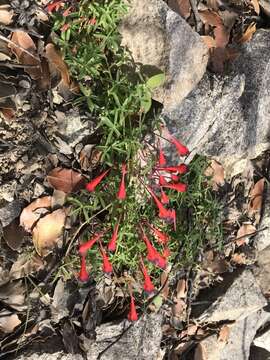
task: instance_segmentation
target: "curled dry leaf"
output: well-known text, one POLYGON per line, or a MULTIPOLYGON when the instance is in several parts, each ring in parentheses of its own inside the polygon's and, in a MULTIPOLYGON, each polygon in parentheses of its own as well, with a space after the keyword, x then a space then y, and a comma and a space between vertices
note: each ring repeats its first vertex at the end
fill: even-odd
POLYGON ((42 257, 45 256, 58 244, 61 239, 61 237, 65 223, 66 215, 65 211, 62 209, 58 209, 46 215, 38 221, 37 225, 33 228, 33 243, 37 253, 42 257))
POLYGON ((37 55, 36 47, 31 37, 25 32, 20 30, 16 30, 12 35, 11 39, 12 43, 8 44, 11 50, 16 56, 18 60, 21 64, 26 65, 25 70, 35 81, 41 77, 41 64, 39 59, 37 55), (34 67, 29 67, 29 65, 32 66, 34 67))
POLYGON ((13 331, 17 326, 21 324, 21 322, 17 315, 18 314, 14 314, 7 310, 1 310, 0 313, 0 332, 9 333, 13 332, 13 331))
POLYGON ((36 221, 40 218, 40 212, 39 214, 37 210, 42 209, 50 209, 52 201, 52 197, 50 196, 44 196, 46 197, 39 198, 34 201, 26 207, 23 210, 20 216, 20 224, 27 232, 31 232, 32 228, 36 221))
POLYGON ((75 171, 71 169, 67 169, 58 167, 51 171, 47 177, 47 179, 49 183, 54 189, 62 191, 66 193, 69 193, 78 190, 84 186, 84 178, 80 173, 75 171))
POLYGON ((50 66, 60 72, 63 83, 68 87, 70 86, 70 78, 68 68, 62 57, 61 53, 55 48, 54 44, 50 43, 46 45, 45 50, 45 54, 50 66))
POLYGON ((242 224, 242 225, 239 229, 236 236, 237 238, 241 238, 240 239, 236 239, 236 242, 237 246, 240 246, 246 243, 248 243, 249 237, 249 235, 253 235, 256 231, 256 227, 254 225, 250 224, 242 224))
POLYGON ((244 33, 240 38, 239 38, 235 40, 239 43, 244 43, 250 41, 253 35, 256 31, 256 23, 251 23, 247 28, 244 33))
POLYGON ((248 213, 250 217, 254 216, 255 214, 256 222, 258 223, 260 219, 260 214, 262 206, 264 187, 265 182, 264 177, 257 182, 255 183, 253 188, 250 192, 250 196, 249 194, 250 200, 248 206, 248 213))
POLYGON ((25 296, 24 292, 25 292, 22 281, 11 281, 6 284, 1 286, 0 289, 0 298, 1 302, 18 311, 22 311, 22 310, 26 309, 25 302, 25 296))
POLYGON ((202 10, 204 11, 199 11, 199 14, 201 19, 204 24, 208 24, 212 26, 218 27, 218 26, 222 25, 222 20, 219 14, 216 12, 209 10, 202 10))
POLYGON ((11 24, 13 20, 14 12, 10 7, 9 5, 1 5, 0 8, 0 24, 6 25, 10 25, 11 24))
POLYGON ((246 254, 240 253, 236 253, 231 256, 231 262, 235 263, 233 264, 242 265, 246 265, 247 259, 245 255, 246 254))
POLYGON ((215 160, 212 160, 210 165, 205 171, 205 175, 211 177, 211 182, 214 190, 218 190, 218 186, 223 186, 225 182, 225 172, 223 167, 220 163, 215 160))
POLYGON ((186 298, 187 294, 187 283, 185 279, 180 279, 177 284, 176 291, 176 295, 177 299, 184 298, 186 298))

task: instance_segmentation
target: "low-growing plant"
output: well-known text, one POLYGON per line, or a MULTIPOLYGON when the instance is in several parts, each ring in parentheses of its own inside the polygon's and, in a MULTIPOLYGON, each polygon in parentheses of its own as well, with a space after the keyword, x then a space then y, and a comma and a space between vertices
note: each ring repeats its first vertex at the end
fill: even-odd
MULTIPOLYGON (((88 224, 79 245, 79 253, 81 260, 80 281, 88 281, 90 263, 92 275, 96 277, 101 273, 121 273, 125 270, 133 274, 140 272, 144 278, 144 291, 152 292, 160 274, 170 262, 177 262, 179 266, 191 265, 201 249, 208 243, 217 243, 221 238, 218 206, 203 174, 208 162, 202 157, 197 157, 190 163, 189 168, 181 161, 189 154, 189 150, 169 133, 167 139, 179 154, 179 163, 169 166, 158 139, 161 135, 162 121, 151 112, 151 91, 164 80, 164 74, 159 74, 149 79, 144 78, 128 52, 120 44, 121 40, 117 26, 127 9, 122 0, 81 0, 83 1, 61 3, 57 9, 51 6, 48 10, 60 10, 55 13, 54 26, 56 34, 63 30, 57 40, 73 77, 78 81, 82 94, 77 100, 77 104, 87 103, 92 116, 96 120, 100 141, 97 147, 102 153, 99 172, 87 185, 80 195, 68 198, 73 207, 73 212, 82 224, 88 224)), ((132 290, 129 283, 131 302, 130 320, 136 320, 132 290)))

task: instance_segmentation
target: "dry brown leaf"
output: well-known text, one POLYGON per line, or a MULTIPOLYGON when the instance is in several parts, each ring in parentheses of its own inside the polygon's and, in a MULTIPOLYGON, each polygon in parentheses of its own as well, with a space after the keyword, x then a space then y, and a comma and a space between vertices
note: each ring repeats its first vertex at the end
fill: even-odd
POLYGON ((20 224, 27 232, 31 232, 34 224, 40 217, 41 214, 37 211, 40 209, 50 209, 52 201, 52 197, 50 196, 44 196, 46 197, 39 198, 35 200, 26 207, 23 210, 20 216, 20 224))
POLYGON ((18 314, 14 314, 7 310, 1 310, 0 313, 0 331, 4 332, 5 333, 11 333, 17 326, 21 324, 21 322, 17 315, 18 314))
POLYGON ((238 39, 235 40, 239 43, 244 43, 250 41, 253 35, 256 31, 257 30, 256 27, 256 23, 251 23, 247 28, 242 36, 238 39))
POLYGON ((225 172, 223 167, 220 163, 215 160, 212 160, 210 165, 205 171, 205 175, 211 177, 211 182, 214 190, 218 190, 218 186, 223 186, 225 182, 225 172))
POLYGON ((199 11, 199 14, 201 19, 204 24, 208 24, 212 26, 219 26, 223 25, 222 20, 219 14, 216 12, 209 10, 202 10, 204 11, 199 11))
POLYGON ((84 186, 84 177, 79 173, 71 169, 67 169, 58 167, 54 169, 48 174, 47 179, 49 183, 54 189, 62 191, 66 193, 69 193, 78 190, 84 186))
POLYGON ((18 258, 13 264, 10 270, 10 278, 13 280, 22 278, 26 276, 44 269, 45 264, 42 258, 37 255, 38 254, 33 255, 30 259, 28 254, 21 254, 18 258))
POLYGON ((21 280, 18 281, 11 281, 4 285, 0 287, 0 298, 1 302, 18 311, 21 311, 27 308, 25 304, 25 289, 21 280))
POLYGON ((10 7, 9 5, 1 5, 0 8, 0 24, 6 25, 10 25, 11 24, 13 20, 14 12, 10 7))
POLYGON ((231 261, 236 264, 241 265, 245 265, 246 263, 246 259, 247 261, 245 254, 242 253, 238 254, 240 253, 236 253, 231 256, 231 261))
POLYGON ((40 61, 37 57, 37 50, 35 45, 31 37, 25 32, 20 30, 16 30, 12 35, 11 40, 14 44, 9 44, 11 51, 15 54, 17 58, 20 63, 27 66, 30 65, 35 66, 32 68, 26 67, 25 70, 35 81, 41 77, 41 65, 40 61))
POLYGON ((36 225, 33 230, 33 242, 37 253, 42 257, 47 255, 57 244, 61 239, 61 237, 65 223, 66 215, 65 211, 62 209, 58 209, 47 215, 41 218, 36 225))
POLYGON ((191 10, 190 1, 188 0, 169 0, 168 3, 168 4, 172 10, 173 10, 179 14, 185 19, 186 19, 190 16, 191 10))
POLYGON ((161 273, 160 279, 161 287, 163 287, 161 293, 164 299, 167 299, 169 294, 169 283, 168 278, 170 270, 171 269, 167 268, 161 273))
POLYGON ((50 43, 45 46, 46 57, 48 60, 50 65, 58 70, 61 74, 62 80, 64 84, 68 87, 70 86, 70 78, 68 68, 62 57, 61 53, 55 48, 54 44, 50 43))
POLYGON ((250 2, 256 13, 258 16, 260 13, 260 8, 259 1, 257 0, 250 0, 250 2))
POLYGON ((208 356, 207 355, 206 349, 199 343, 196 348, 195 351, 194 356, 194 360, 207 360, 208 356))
POLYGON ((178 318, 181 317, 181 316, 186 308, 186 303, 181 299, 174 298, 174 304, 172 306, 172 312, 173 316, 178 318))
POLYGON ((176 291, 176 295, 177 299, 184 298, 186 298, 187 292, 187 283, 185 279, 180 279, 177 284, 176 291))
POLYGON ((201 38, 209 49, 216 47, 216 42, 214 38, 210 36, 206 35, 207 36, 201 36, 201 38))
POLYGON ((220 330, 218 338, 218 341, 221 342, 227 343, 230 333, 230 329, 229 326, 225 325, 223 325, 220 330))
POLYGON ((197 333, 198 327, 198 325, 192 324, 193 325, 189 325, 187 329, 187 335, 189 336, 193 336, 197 333))
POLYGON ((255 216, 257 224, 258 223, 260 219, 260 214, 262 206, 263 198, 264 186, 265 182, 264 178, 261 178, 256 184, 255 183, 253 188, 250 192, 250 200, 248 206, 248 213, 251 218, 254 214, 255 216))
POLYGON ((19 225, 19 218, 15 218, 9 225, 4 228, 3 229, 3 236, 8 246, 13 250, 18 250, 20 247, 23 241, 24 236, 24 232, 22 228, 19 225))
POLYGON ((241 239, 236 240, 236 244, 239 246, 244 245, 242 244, 248 243, 249 238, 248 235, 250 235, 254 234, 255 231, 256 233, 256 228, 255 226, 251 224, 245 224, 247 223, 243 224, 242 225, 239 229, 236 236, 238 238, 242 237, 241 238, 241 239))

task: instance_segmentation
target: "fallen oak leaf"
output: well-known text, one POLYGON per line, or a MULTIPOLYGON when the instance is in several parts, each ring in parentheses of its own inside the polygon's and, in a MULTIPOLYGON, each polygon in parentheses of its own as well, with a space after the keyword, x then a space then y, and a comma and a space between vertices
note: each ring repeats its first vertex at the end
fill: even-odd
POLYGON ((250 3, 254 10, 257 15, 261 14, 260 13, 260 5, 258 0, 250 0, 250 3))
POLYGON ((46 197, 42 197, 35 200, 26 207, 23 210, 20 216, 20 224, 27 232, 31 232, 32 230, 33 225, 37 222, 41 215, 35 210, 42 209, 46 208, 48 212, 51 207, 52 199, 52 197, 50 196, 44 196, 46 197))
POLYGON ((80 173, 71 169, 69 169, 57 167, 50 172, 47 177, 47 180, 49 183, 54 189, 62 191, 66 193, 70 193, 74 191, 76 191, 84 187, 85 179, 80 173))
POLYGON ((199 11, 199 15, 201 19, 201 20, 204 24, 208 24, 215 27, 223 25, 222 19, 221 19, 220 15, 216 12, 209 10, 202 10, 204 11, 199 11))
POLYGON ((39 256, 43 257, 47 255, 57 245, 61 239, 61 235, 62 235, 65 223, 66 217, 66 212, 62 209, 58 209, 46 215, 39 220, 33 230, 33 243, 36 250, 39 256))
POLYGON ((36 80, 41 77, 41 64, 40 60, 37 55, 37 50, 35 45, 31 37, 25 32, 20 30, 15 30, 12 34, 9 46, 11 50, 16 56, 20 64, 26 65, 25 70, 31 77, 32 79, 36 80))
POLYGON ((0 311, 0 332, 9 333, 13 332, 13 331, 17 326, 21 324, 21 322, 17 314, 14 314, 9 311, 10 310, 4 310, 4 309, 0 311))
POLYGON ((62 80, 65 86, 69 87, 70 85, 70 80, 69 71, 67 66, 63 59, 61 54, 56 48, 54 44, 50 43, 48 43, 45 48, 45 55, 49 62, 49 65, 55 68, 60 72, 62 80))
POLYGON ((211 183, 214 190, 218 190, 219 185, 220 186, 223 186, 225 182, 225 172, 223 167, 220 163, 215 160, 211 160, 211 162, 209 166, 207 168, 204 173, 205 176, 211 177, 211 183))
POLYGON ((0 24, 6 25, 10 25, 11 24, 13 20, 14 12, 9 5, 1 5, 0 8, 0 24))

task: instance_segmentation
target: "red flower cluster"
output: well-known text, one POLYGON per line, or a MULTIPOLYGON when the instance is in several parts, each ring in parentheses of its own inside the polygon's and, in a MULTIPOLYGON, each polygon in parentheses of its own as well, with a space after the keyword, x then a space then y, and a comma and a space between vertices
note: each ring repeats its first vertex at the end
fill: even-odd
MULTIPOLYGON (((158 185, 155 181, 152 186, 143 183, 143 185, 150 195, 157 207, 159 218, 167 222, 172 223, 176 230, 176 210, 164 206, 170 204, 170 199, 165 189, 169 189, 181 192, 187 192, 187 185, 179 181, 179 177, 187 172, 188 168, 185 164, 181 164, 174 166, 167 166, 167 161, 164 152, 159 145, 158 154, 158 163, 154 170, 154 174, 150 179, 158 179, 158 185), (159 187, 160 198, 153 189, 159 187)), ((143 219, 142 224, 138 224, 140 232, 141 238, 144 242, 146 247, 146 259, 161 269, 167 268, 167 262, 170 252, 168 245, 170 239, 169 236, 143 219), (148 230, 154 237, 156 242, 162 246, 163 250, 162 255, 157 249, 151 241, 146 233, 146 225, 148 230)), ((87 281, 89 277, 86 268, 86 254, 98 241, 100 251, 103 261, 103 273, 112 273, 113 269, 106 251, 114 253, 117 248, 117 241, 119 229, 121 225, 121 219, 114 226, 110 240, 107 245, 107 249, 105 250, 101 242, 104 232, 96 234, 88 241, 80 245, 79 250, 81 257, 81 269, 79 277, 80 281, 87 281)), ((126 187, 127 163, 121 164, 121 178, 116 198, 121 201, 125 200, 127 195, 126 187)), ((144 278, 144 290, 147 294, 152 293, 155 289, 143 259, 141 257, 140 262, 140 268, 144 278)), ((92 180, 86 185, 86 189, 90 192, 94 192, 96 188, 108 174, 111 169, 108 169, 92 180)), ((189 152, 187 148, 171 135, 169 140, 176 148, 180 156, 187 156, 189 152)), ((135 322, 138 318, 135 305, 134 296, 130 288, 130 295, 131 301, 128 319, 135 322)))

